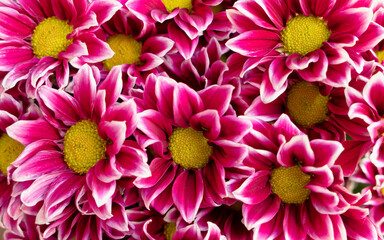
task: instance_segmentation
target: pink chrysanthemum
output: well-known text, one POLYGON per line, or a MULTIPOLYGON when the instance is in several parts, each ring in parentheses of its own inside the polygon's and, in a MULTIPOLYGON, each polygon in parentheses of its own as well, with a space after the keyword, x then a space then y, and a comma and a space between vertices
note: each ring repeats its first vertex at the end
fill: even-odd
MULTIPOLYGON (((136 113, 136 104, 131 100, 123 102, 118 102, 122 88, 121 67, 114 67, 104 80, 100 80, 100 72, 96 69, 85 64, 74 77, 74 97, 64 91, 42 86, 37 93, 38 101, 45 119, 31 120, 20 120, 8 127, 7 132, 13 138, 26 146, 25 150, 13 164, 10 174, 12 178, 19 186, 15 195, 20 195, 21 202, 28 207, 38 206, 37 223, 47 224, 58 219, 63 212, 75 206, 83 214, 92 214, 103 220, 113 217, 112 198, 120 193, 119 183, 127 178, 133 180, 138 176, 149 176, 150 172, 147 163, 147 156, 134 140, 127 140, 135 129, 138 121, 136 113)), ((127 190, 128 186, 122 188, 127 190)))
MULTIPOLYGON (((359 219, 367 215, 362 212, 356 213, 351 209, 353 205, 367 199, 361 196, 350 194, 343 185, 343 176, 340 166, 333 165, 344 148, 339 142, 319 139, 310 141, 289 119, 287 115, 283 115, 272 125, 260 120, 253 119, 253 130, 243 139, 249 146, 249 157, 244 160, 244 164, 254 168, 255 172, 240 185, 233 193, 235 197, 243 202, 243 210, 244 224, 249 229, 254 229, 256 239, 270 239, 274 238, 299 239, 346 239, 350 230, 343 221, 342 214, 348 215, 348 222, 358 223, 359 219), (350 214, 346 213, 351 210, 350 214)), ((369 231, 362 229, 355 229, 351 235, 367 237, 367 239, 377 239, 378 234, 369 227, 369 231)))
POLYGON ((277 1, 266 1, 240 0, 233 5, 237 10, 227 10, 228 16, 240 34, 229 40, 226 44, 230 49, 245 56, 246 60, 242 68, 242 74, 264 62, 272 61, 266 72, 265 81, 270 81, 270 90, 260 93, 264 95, 284 91, 287 87, 287 79, 290 74, 295 71, 304 79, 308 81, 319 81, 334 87, 346 87, 351 78, 351 70, 362 71, 364 60, 361 54, 371 49, 384 38, 384 28, 373 21, 373 10, 367 1, 316 0, 310 1, 299 0, 277 1))
POLYGON ((60 89, 68 85, 71 63, 78 67, 77 62, 92 64, 99 62, 111 57, 113 53, 107 43, 98 38, 95 33, 101 24, 107 21, 122 5, 116 1, 96 1, 89 3, 84 0, 73 2, 64 1, 38 0, 25 1, 21 0, 0 8, 0 50, 2 57, 0 61, 0 71, 8 72, 1 83, 6 90, 26 81, 26 91, 29 96, 35 97, 35 89, 44 84, 50 85, 57 84, 60 89), (54 80, 49 77, 54 74, 54 80))
POLYGON ((249 130, 251 126, 249 122, 232 115, 226 115, 234 86, 226 85, 220 86, 214 85, 197 92, 193 90, 183 83, 177 83, 172 79, 165 77, 150 75, 147 80, 144 95, 143 105, 146 109, 139 114, 138 131, 134 134, 143 148, 150 148, 155 157, 150 164, 152 176, 148 178, 140 178, 135 183, 140 189, 144 203, 147 208, 152 207, 163 214, 173 205, 177 208, 185 221, 191 224, 201 206, 216 206, 222 204, 223 197, 227 197, 226 180, 235 177, 242 161, 247 153, 245 146, 239 143, 242 138, 249 130))
POLYGON ((156 28, 154 23, 145 22, 139 19, 124 6, 107 22, 101 25, 107 34, 107 42, 111 48, 115 53, 112 58, 107 59, 103 61, 104 69, 109 70, 114 66, 119 65, 123 65, 123 72, 127 72, 129 78, 138 78, 135 83, 143 85, 145 78, 151 71, 155 71, 158 66, 162 64, 164 60, 163 57, 173 48, 174 42, 170 39, 164 36, 158 35, 156 28))
POLYGON ((144 1, 138 0, 128 0, 126 4, 129 10, 133 12, 138 17, 144 21, 153 23, 157 22, 162 23, 166 23, 170 38, 174 40, 177 48, 183 57, 187 59, 191 57, 199 41, 199 38, 211 23, 213 19, 213 12, 210 6, 217 6, 224 0, 185 0, 181 1, 165 0, 144 1), (165 22, 168 20, 173 20, 169 23, 165 22))

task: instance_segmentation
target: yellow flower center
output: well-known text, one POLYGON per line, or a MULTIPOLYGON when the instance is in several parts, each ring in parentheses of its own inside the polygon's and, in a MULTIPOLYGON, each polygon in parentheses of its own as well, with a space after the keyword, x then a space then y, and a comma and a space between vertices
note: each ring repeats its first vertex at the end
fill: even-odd
POLYGON ((112 58, 108 59, 104 61, 104 66, 106 70, 111 70, 115 66, 125 64, 129 64, 138 63, 141 55, 142 47, 142 43, 135 40, 133 37, 122 34, 115 34, 108 38, 107 42, 111 48, 115 53, 112 58))
POLYGON ((221 4, 214 6, 210 6, 211 10, 212 10, 213 14, 216 14, 225 10, 225 7, 221 4))
POLYGON ((282 40, 285 53, 289 54, 298 53, 302 55, 306 55, 306 54, 322 47, 322 43, 327 41, 331 34, 331 31, 327 27, 327 23, 321 18, 313 16, 297 15, 288 21, 285 29, 281 33, 282 40))
POLYGON ((3 133, 0 138, 0 169, 4 176, 7 176, 7 168, 21 153, 24 149, 25 148, 22 144, 15 140, 11 138, 5 133, 3 133))
POLYGON ((34 30, 34 32, 31 38, 31 44, 33 48, 33 51, 37 58, 42 58, 48 56, 52 57, 57 58, 59 53, 66 50, 69 45, 73 43, 73 39, 67 39, 68 34, 72 33, 73 29, 73 25, 69 25, 66 21, 61 20, 56 17, 49 17, 38 24, 38 25, 34 30))
POLYGON ((279 197, 283 203, 292 204, 302 204, 308 197, 311 191, 305 187, 309 183, 311 176, 301 171, 301 167, 297 165, 292 167, 280 167, 272 170, 271 177, 270 181, 273 193, 279 196, 279 197))
POLYGON ((307 128, 311 127, 314 124, 320 123, 327 120, 329 111, 328 106, 328 101, 330 98, 321 94, 318 87, 309 83, 305 81, 302 81, 297 83, 292 86, 288 93, 287 102, 287 107, 289 111, 289 114, 297 124, 307 128))
POLYGON ((175 8, 179 7, 180 9, 182 8, 186 8, 190 10, 191 10, 193 6, 192 5, 192 1, 190 0, 161 0, 163 4, 164 4, 166 8, 169 13, 173 11, 175 8))
POLYGON ((376 53, 379 63, 381 63, 384 59, 384 50, 380 50, 382 51, 376 51, 376 53))
POLYGON ((89 120, 83 120, 73 125, 72 125, 65 135, 64 140, 64 159, 70 169, 74 170, 77 174, 84 174, 100 160, 106 158, 106 145, 107 141, 103 140, 99 135, 97 129, 97 125, 93 122, 89 120))
POLYGON ((177 164, 181 165, 184 169, 188 169, 192 168, 196 169, 203 168, 207 164, 212 153, 212 147, 208 143, 208 139, 205 138, 202 131, 197 131, 190 127, 188 128, 176 128, 173 132, 169 139, 169 149, 171 153, 173 161, 177 164))
POLYGON ((172 223, 166 223, 164 227, 164 233, 166 240, 172 240, 174 233, 175 235, 176 229, 176 223, 174 222, 170 222, 172 223))

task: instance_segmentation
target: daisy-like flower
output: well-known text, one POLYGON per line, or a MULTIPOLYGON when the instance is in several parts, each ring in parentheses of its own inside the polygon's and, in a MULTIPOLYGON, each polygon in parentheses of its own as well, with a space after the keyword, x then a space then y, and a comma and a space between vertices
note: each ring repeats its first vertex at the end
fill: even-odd
POLYGON ((129 10, 133 12, 138 17, 144 21, 154 23, 156 22, 163 23, 167 20, 173 20, 169 23, 165 23, 168 25, 168 32, 171 38, 175 41, 175 45, 182 55, 183 57, 187 59, 191 57, 199 41, 198 37, 202 35, 212 21, 213 19, 213 12, 210 6, 217 6, 224 0, 184 0, 180 1, 166 0, 157 0, 144 2, 139 0, 128 0, 126 4, 129 10))
POLYGON ((20 120, 33 119, 37 119, 41 117, 41 113, 39 111, 37 106, 21 96, 17 97, 14 97, 6 93, 0 94, 0 172, 0 227, 4 227, 14 234, 21 234, 20 225, 24 216, 19 209, 12 211, 14 203, 18 200, 12 199, 11 195, 14 187, 14 182, 8 178, 8 169, 12 162, 16 160, 19 155, 21 154, 25 147, 24 145, 9 136, 7 132, 7 127, 20 120))
MULTIPOLYGON (((289 119, 287 115, 282 115, 273 125, 253 118, 253 130, 244 137, 244 142, 249 145, 249 157, 244 160, 244 164, 254 168, 255 172, 245 180, 241 180, 241 184, 233 193, 234 197, 244 203, 242 209, 245 226, 249 229, 254 229, 255 239, 272 239, 276 238, 295 239, 345 239, 351 230, 344 224, 341 214, 345 214, 352 219, 360 219, 361 215, 346 214, 353 204, 358 203, 364 197, 352 194, 343 186, 343 175, 340 167, 334 164, 343 149, 340 142, 320 139, 310 140, 289 119)), ((370 230, 368 239, 377 239, 377 232, 370 230)), ((352 235, 365 235, 365 230, 355 229, 352 235)))
POLYGON ((114 66, 123 65, 123 72, 128 72, 128 77, 137 79, 135 83, 143 85, 147 72, 155 71, 156 67, 163 63, 163 57, 173 48, 174 42, 170 39, 164 36, 157 35, 154 23, 145 22, 139 19, 124 6, 107 22, 102 25, 102 27, 107 34, 107 42, 114 53, 113 57, 103 61, 104 69, 109 71, 114 66))
MULTIPOLYGON (((227 10, 228 16, 240 35, 229 40, 226 44, 231 50, 245 56, 246 60, 242 68, 242 74, 264 62, 271 62, 266 72, 265 81, 270 81, 269 90, 261 93, 266 99, 270 93, 283 91, 288 87, 287 78, 292 72, 296 72, 304 79, 311 82, 319 81, 334 87, 346 87, 351 78, 351 69, 361 73, 364 64, 364 60, 361 54, 371 49, 384 38, 384 28, 373 21, 373 10, 367 1, 329 1, 317 0, 309 1, 299 0, 277 1, 265 1, 241 0, 234 4, 235 10, 227 10)), ((274 101, 270 96, 268 102, 274 101)))
POLYGON ((220 86, 214 85, 197 92, 183 83, 178 83, 167 77, 157 77, 151 74, 147 80, 143 100, 147 109, 139 113, 138 131, 134 134, 143 148, 150 148, 155 157, 149 165, 153 176, 146 178, 141 178, 135 181, 141 192, 144 204, 148 209, 152 207, 163 215, 173 205, 179 210, 181 215, 186 222, 191 223, 194 219, 200 207, 207 206, 217 206, 222 204, 223 198, 227 196, 226 180, 237 176, 236 171, 241 168, 241 163, 247 154, 246 147, 238 142, 250 129, 250 123, 233 115, 226 115, 234 86, 226 85, 220 86))
POLYGON ((15 87, 19 83, 25 83, 27 94, 35 98, 35 89, 45 83, 50 86, 57 83, 59 88, 66 87, 69 81, 70 69, 70 63, 78 68, 78 62, 93 64, 112 57, 113 52, 105 42, 98 38, 95 32, 101 24, 107 21, 122 5, 116 1, 95 1, 89 4, 84 0, 74 2, 43 0, 33 0, 29 1, 17 1, 0 8, 0 52, 2 56, 0 63, 0 70, 8 73, 1 82, 5 90, 15 87), (56 79, 49 79, 53 73, 56 79))
POLYGON ((119 180, 134 179, 138 176, 149 176, 150 172, 147 163, 147 156, 134 140, 127 140, 136 128, 137 123, 136 106, 133 100, 118 102, 122 88, 121 67, 114 67, 104 80, 100 80, 100 72, 95 68, 84 65, 74 77, 74 97, 64 91, 42 86, 37 93, 39 105, 44 115, 44 119, 18 121, 7 128, 8 135, 27 147, 14 163, 10 173, 13 181, 19 183, 20 187, 15 195, 19 195, 23 204, 27 206, 39 206, 36 220, 38 224, 47 224, 60 218, 61 214, 74 206, 83 214, 92 214, 103 220, 114 217, 113 198, 120 193, 119 180))

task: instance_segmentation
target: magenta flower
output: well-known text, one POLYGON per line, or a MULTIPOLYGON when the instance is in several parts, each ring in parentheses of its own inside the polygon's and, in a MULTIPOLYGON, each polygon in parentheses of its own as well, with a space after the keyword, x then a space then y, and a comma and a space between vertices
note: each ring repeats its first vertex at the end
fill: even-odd
MULTIPOLYGON (((112 199, 120 193, 120 182, 127 178, 133 180, 138 176, 150 176, 146 153, 139 147, 135 141, 126 139, 131 136, 137 125, 136 104, 131 100, 123 102, 118 102, 122 88, 121 67, 114 67, 105 79, 101 81, 100 74, 96 68, 84 65, 74 77, 74 97, 64 91, 42 86, 38 91, 37 95, 39 104, 45 119, 31 120, 20 120, 8 127, 7 131, 12 138, 27 146, 22 154, 14 163, 10 173, 12 178, 19 186, 17 193, 20 197, 23 204, 29 207, 38 206, 37 219, 37 224, 47 224, 58 219, 63 212, 75 207, 80 212, 87 215, 92 214, 104 220, 114 217, 112 199)), ((123 187, 128 191, 133 185, 123 187)))
POLYGON ((270 82, 268 91, 261 93, 266 95, 276 92, 283 92, 287 87, 287 78, 292 72, 296 72, 304 79, 308 81, 319 81, 334 87, 346 87, 351 78, 351 70, 355 70, 360 73, 364 64, 364 60, 361 54, 371 49, 384 38, 384 28, 373 21, 373 11, 366 1, 325 1, 321 0, 306 1, 300 0, 278 1, 263 1, 241 0, 236 2, 233 6, 238 10, 228 10, 227 15, 239 33, 237 37, 230 39, 226 44, 231 50, 245 56, 246 60, 242 68, 242 76, 249 70, 265 62, 271 62, 266 72, 265 80, 270 82))
MULTIPOLYGON (((249 145, 249 157, 244 160, 244 164, 254 168, 255 172, 245 180, 241 180, 241 184, 233 193, 234 197, 243 202, 243 214, 245 226, 249 229, 254 229, 255 234, 254 238, 261 239, 273 238, 306 239, 307 235, 313 239, 345 239, 348 234, 340 214, 345 214, 362 196, 350 194, 343 185, 343 176, 340 166, 333 165, 344 148, 339 142, 319 139, 311 140, 296 127, 284 113, 273 125, 260 120, 253 120, 253 130, 244 138, 244 142, 249 145)), ((371 239, 377 239, 377 233, 369 231, 371 239)), ((347 214, 350 218, 354 219, 355 215, 347 214)), ((359 233, 363 234, 363 230, 355 229, 359 233)))
POLYGON ((189 59, 192 55, 199 41, 199 38, 211 23, 213 19, 213 12, 210 6, 217 6, 224 0, 204 0, 200 1, 194 0, 172 1, 168 0, 157 0, 144 2, 139 0, 128 0, 126 4, 129 10, 133 12, 136 16, 145 22, 154 23, 158 22, 167 24, 167 27, 170 38, 174 40, 177 48, 184 58, 189 59), (165 23, 168 20, 173 20, 169 23, 165 23))
POLYGON ((63 89, 68 84, 70 72, 70 64, 78 68, 78 62, 92 64, 99 62, 111 57, 113 53, 107 44, 96 36, 95 32, 101 24, 109 20, 112 16, 122 5, 116 1, 95 1, 89 4, 84 0, 76 1, 76 3, 64 1, 36 0, 14 2, 0 9, 0 50, 2 57, 0 61, 0 71, 9 72, 2 80, 2 85, 6 90, 14 87, 19 83, 26 82, 26 91, 29 96, 35 97, 35 89, 43 84, 52 85, 50 76, 54 74, 58 87, 63 89))
POLYGON ((191 223, 194 219, 200 207, 207 206, 217 206, 222 204, 223 197, 227 197, 226 180, 237 176, 236 172, 247 153, 245 146, 239 143, 242 138, 249 130, 251 126, 249 122, 232 115, 226 115, 234 86, 226 85, 220 86, 214 85, 197 92, 182 83, 178 83, 169 78, 150 75, 147 80, 142 104, 146 109, 139 114, 138 131, 134 134, 141 146, 145 148, 149 147, 154 154, 154 158, 150 164, 152 176, 147 178, 141 178, 135 181, 141 192, 144 204, 148 209, 152 207, 163 215, 173 205, 179 210, 181 215, 186 222, 191 223))
POLYGON ((104 69, 109 70, 114 66, 119 65, 123 65, 123 72, 127 72, 129 78, 138 78, 135 83, 143 85, 146 75, 152 71, 156 71, 156 68, 164 62, 163 57, 173 48, 174 42, 167 37, 156 34, 156 29, 154 23, 143 22, 143 21, 139 19, 124 6, 108 21, 101 26, 107 34, 107 42, 113 51, 115 52, 112 58, 109 58, 103 61, 104 69))

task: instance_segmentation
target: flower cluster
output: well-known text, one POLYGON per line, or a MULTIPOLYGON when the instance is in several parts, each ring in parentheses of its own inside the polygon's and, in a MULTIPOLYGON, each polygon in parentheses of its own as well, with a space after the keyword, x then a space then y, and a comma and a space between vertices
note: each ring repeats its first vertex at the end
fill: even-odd
POLYGON ((324 0, 9 0, 2 0, 0 7, 0 224, 5 239, 197 239, 202 240, 245 239, 362 239, 376 240, 384 238, 384 0, 324 0))

